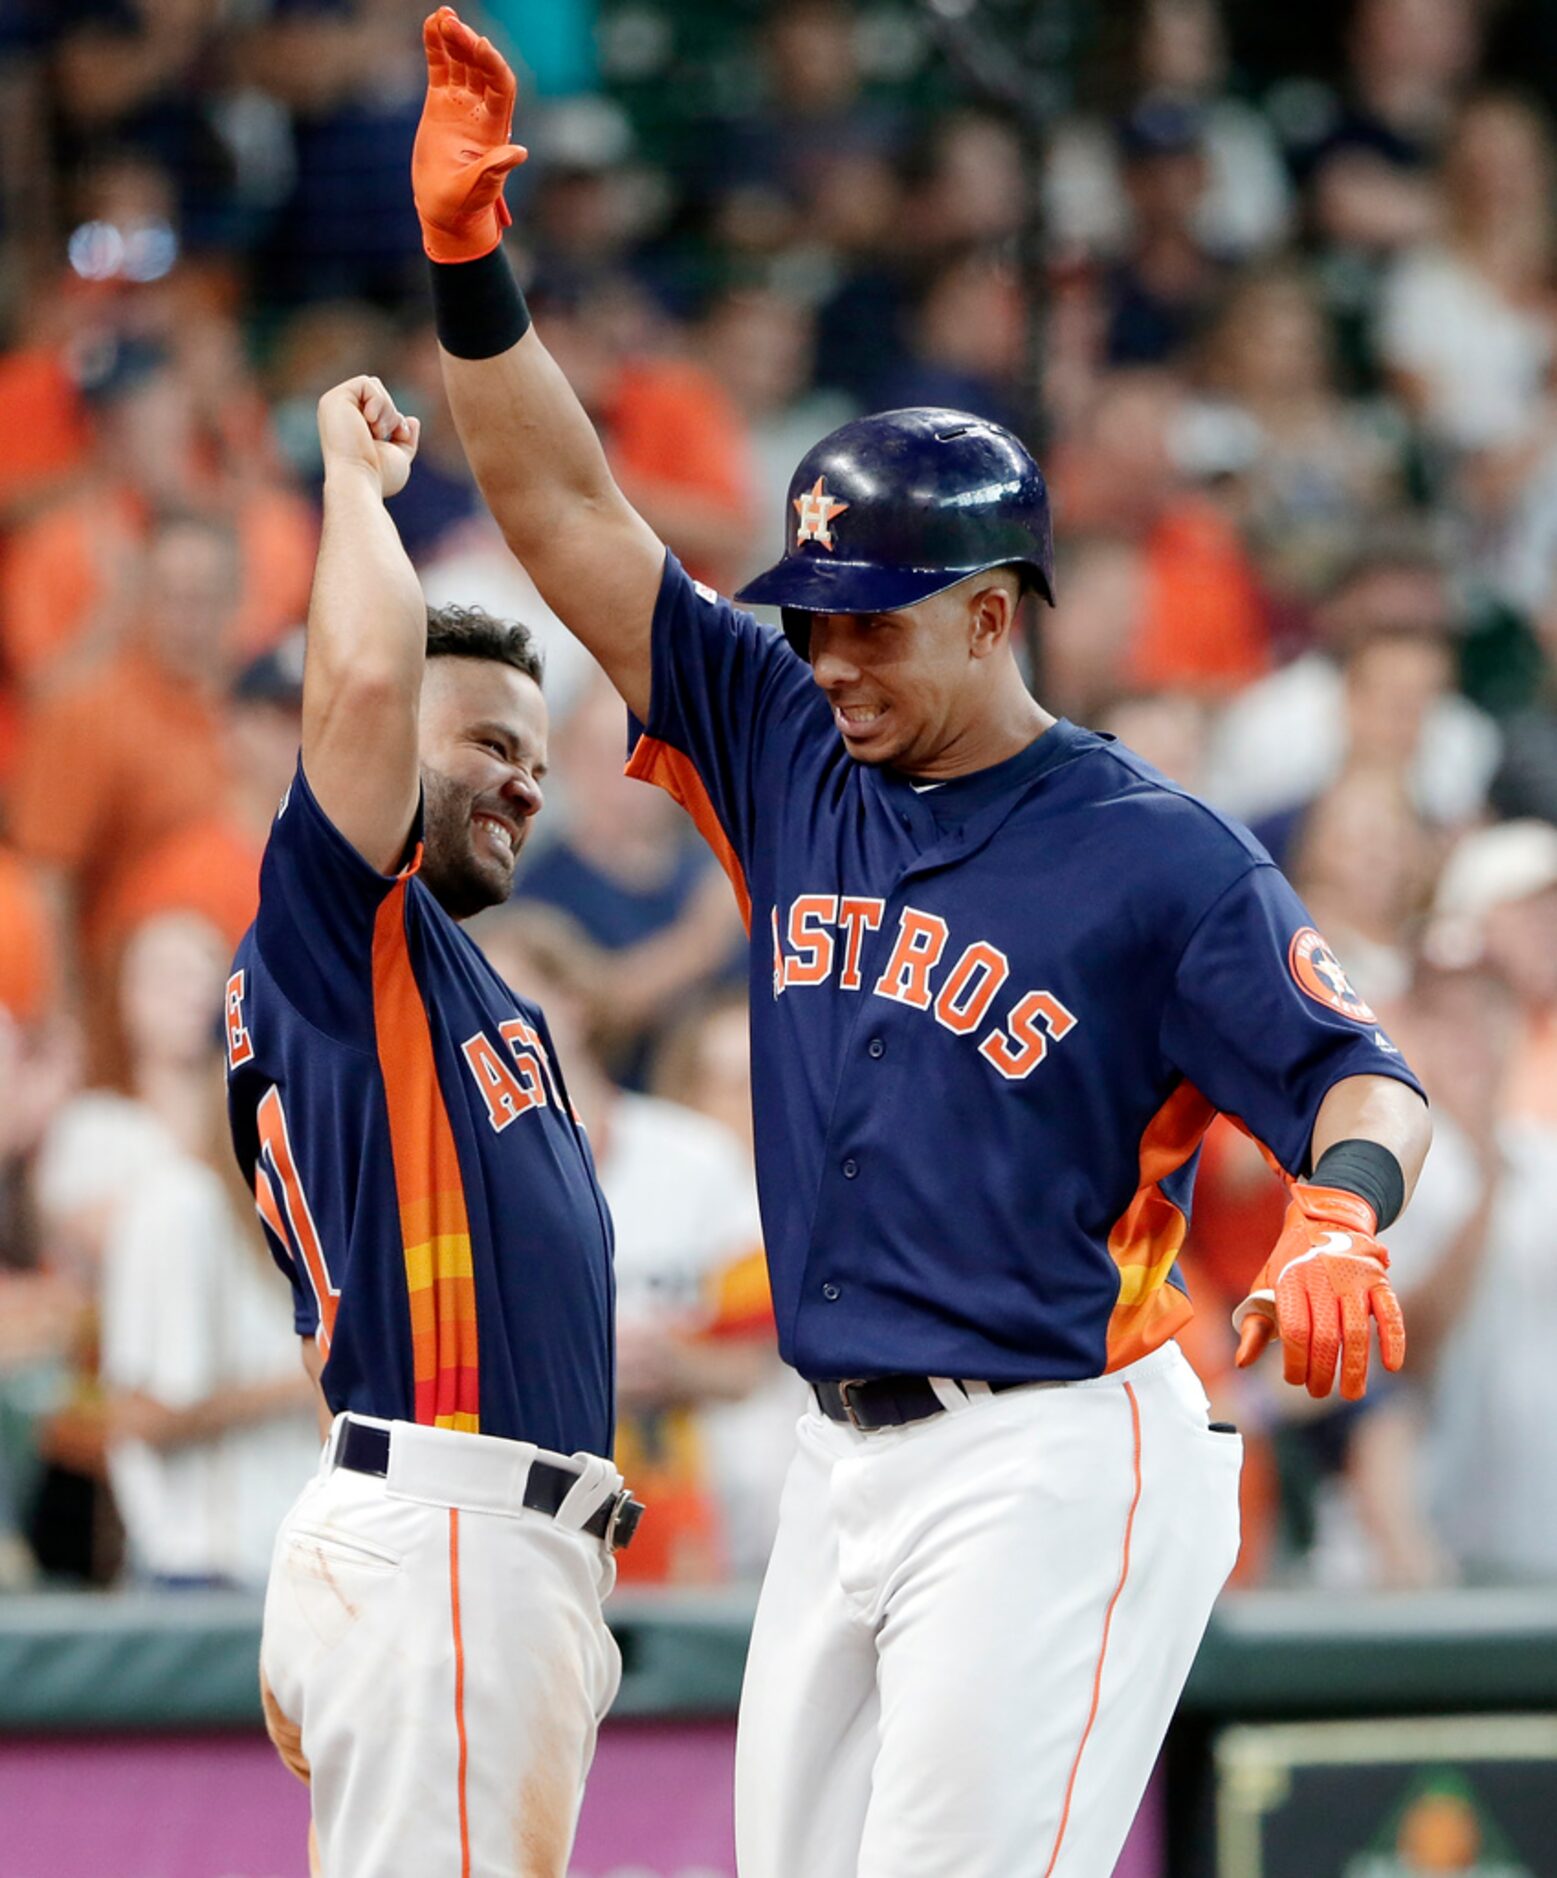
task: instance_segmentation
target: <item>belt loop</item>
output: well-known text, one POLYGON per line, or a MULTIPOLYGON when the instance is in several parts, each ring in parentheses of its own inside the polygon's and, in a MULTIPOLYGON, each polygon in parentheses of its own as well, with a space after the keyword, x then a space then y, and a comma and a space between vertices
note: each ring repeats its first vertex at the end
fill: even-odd
POLYGON ((323 1444, 319 1471, 326 1474, 333 1470, 348 1417, 344 1410, 335 1415, 323 1444))
POLYGON ((942 1408, 950 1412, 960 1412, 969 1408, 968 1385, 960 1384, 957 1380, 946 1377, 929 1376, 925 1379, 942 1408))
POLYGON ((604 1501, 620 1491, 623 1485, 622 1477, 613 1464, 602 1457, 577 1451, 570 1457, 579 1469, 578 1478, 569 1488, 554 1516, 557 1524, 566 1529, 579 1530, 604 1501))

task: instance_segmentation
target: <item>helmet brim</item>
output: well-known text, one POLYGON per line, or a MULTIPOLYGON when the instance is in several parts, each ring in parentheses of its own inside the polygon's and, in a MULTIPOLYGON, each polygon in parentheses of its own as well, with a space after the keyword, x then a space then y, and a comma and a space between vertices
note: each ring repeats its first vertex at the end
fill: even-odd
POLYGON ((881 613, 902 610, 950 589, 968 578, 997 566, 1020 565, 1027 580, 1052 604, 1045 575, 1035 564, 1024 560, 998 560, 967 568, 885 568, 865 563, 787 556, 739 589, 734 598, 742 604, 775 606, 813 613, 881 613))

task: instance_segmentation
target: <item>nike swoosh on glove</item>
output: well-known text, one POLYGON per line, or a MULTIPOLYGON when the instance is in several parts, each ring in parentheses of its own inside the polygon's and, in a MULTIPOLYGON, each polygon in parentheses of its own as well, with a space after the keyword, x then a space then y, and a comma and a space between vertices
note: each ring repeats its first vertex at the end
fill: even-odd
POLYGON ((501 194, 507 174, 527 158, 527 150, 509 141, 518 86, 510 67, 488 40, 474 33, 450 7, 443 6, 424 23, 424 47, 428 69, 428 88, 413 150, 411 181, 427 254, 443 263, 476 260, 496 249, 512 219, 501 194))
POLYGON ((1375 1237, 1376 1215, 1367 1201, 1347 1191, 1296 1183, 1279 1240, 1232 1319, 1241 1332, 1236 1361, 1240 1369, 1253 1363, 1275 1335, 1282 1342, 1285 1381, 1303 1385, 1318 1399, 1330 1394, 1339 1361, 1342 1398, 1358 1401, 1365 1393, 1368 1375, 1370 1318, 1377 1323, 1380 1351, 1386 1370, 1398 1371, 1404 1363, 1406 1341, 1403 1317, 1387 1276, 1388 1253, 1375 1237))

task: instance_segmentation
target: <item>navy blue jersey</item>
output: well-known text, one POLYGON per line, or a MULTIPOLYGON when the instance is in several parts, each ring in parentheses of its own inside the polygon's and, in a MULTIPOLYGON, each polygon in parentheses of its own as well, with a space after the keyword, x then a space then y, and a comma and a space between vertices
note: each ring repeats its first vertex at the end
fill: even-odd
POLYGON ((1218 1110, 1236 1118, 1291 1175, 1304 1170, 1316 1113, 1327 1090, 1345 1076, 1381 1073, 1417 1085, 1285 881, 1254 840, 1111 740, 1062 721, 1005 764, 928 790, 848 757, 823 694, 781 637, 697 583, 668 556, 654 621, 650 723, 637 727, 629 772, 667 787, 692 813, 731 874, 751 931, 753 1079, 760 1196, 782 1352, 809 1379, 915 1372, 994 1380, 1085 1378, 1135 1359, 1175 1334, 1192 1313, 1174 1265, 1185 1236, 1199 1143, 1218 1110))
POLYGON ((330 1407, 525 1440, 559 1452, 610 1453, 612 1437, 613 1287, 610 1220, 539 1009, 516 998, 414 873, 380 876, 327 820, 300 768, 273 826, 263 862, 259 914, 237 953, 227 999, 228 1101, 239 1164, 254 1191, 276 1259, 293 1283, 296 1327, 327 1355, 322 1381, 330 1407))

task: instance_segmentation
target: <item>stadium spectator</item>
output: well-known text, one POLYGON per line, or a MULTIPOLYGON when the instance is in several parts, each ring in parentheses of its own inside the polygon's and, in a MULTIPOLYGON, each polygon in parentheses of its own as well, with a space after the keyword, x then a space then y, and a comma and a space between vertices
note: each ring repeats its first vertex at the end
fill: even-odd
POLYGON ((1246 427, 1239 437, 1248 459, 1232 478, 1239 517, 1266 585, 1298 608, 1328 584, 1363 521, 1398 507, 1403 495, 1404 426, 1385 403, 1343 399, 1337 383, 1331 334, 1316 287, 1304 270, 1288 262, 1240 276, 1207 338, 1202 375, 1205 420, 1246 427))
MULTIPOLYGON (((744 1340, 758 1380, 745 1396, 706 1403, 699 1420, 711 1478, 723 1513, 726 1556, 731 1575, 748 1581, 760 1578, 774 1539, 782 1484, 792 1457, 795 1421, 805 1407, 805 1387, 778 1359, 765 1260, 758 1252, 725 1270, 717 1314, 724 1335, 744 1340)), ((744 1164, 754 1178, 754 1128, 751 1103, 749 1010, 745 988, 732 986, 704 996, 668 1033, 654 1061, 651 1092, 704 1116, 738 1143, 744 1164)))
POLYGON ((1153 366, 1174 362, 1197 340, 1226 281, 1226 261, 1207 247, 1201 233, 1201 208, 1209 183, 1205 120, 1198 108, 1166 95, 1143 99, 1120 124, 1118 135, 1123 184, 1130 208, 1130 239, 1108 278, 1108 360, 1115 366, 1153 366))
POLYGON ((1064 606, 1042 611, 1040 618, 1043 688, 1052 709, 1078 722, 1093 726, 1107 704, 1127 689, 1130 664, 1147 605, 1148 579, 1145 553, 1129 533, 1099 531, 1078 532, 1056 544, 1056 587, 1065 594, 1064 606))
POLYGON ((858 413, 856 404, 842 393, 812 387, 817 326, 813 310, 796 296, 768 287, 730 287, 714 297, 705 311, 699 331, 701 357, 739 409, 749 428, 756 493, 755 522, 742 564, 743 578, 769 564, 782 550, 789 519, 787 492, 793 465, 814 441, 858 413))
POLYGON ((618 1562, 624 1580, 711 1583, 727 1574, 727 1538, 700 1426, 706 1404, 745 1397, 770 1380, 778 1362, 762 1265, 754 1173, 749 1159, 726 1130, 676 1103, 615 1087, 587 1042, 588 1003, 574 971, 578 938, 562 916, 512 906, 478 921, 473 931, 501 977, 544 1005, 570 1098, 588 1131, 615 1226, 618 1422, 616 1460, 655 1507, 657 1531, 618 1562))
POLYGON ((1327 941, 1335 948, 1363 999, 1380 1010, 1394 1006, 1409 990, 1414 950, 1437 858, 1431 834, 1412 804, 1402 768, 1382 760, 1359 762, 1336 779, 1306 810, 1280 858, 1327 941))
POLYGON ((748 433, 738 408, 713 374, 694 358, 678 355, 656 343, 653 312, 645 298, 624 282, 601 288, 562 291, 539 284, 535 298, 547 321, 548 344, 600 429, 618 482, 692 573, 725 592, 732 588, 756 527, 754 475, 748 433))
POLYGON ((283 484, 270 456, 269 422, 258 388, 244 367, 230 326, 201 321, 182 337, 177 357, 136 344, 118 347, 115 367, 93 399, 95 442, 90 470, 78 490, 37 515, 15 535, 0 573, 0 647, 12 672, 34 691, 113 652, 127 629, 135 559, 165 510, 211 515, 214 528, 230 515, 238 531, 242 552, 232 626, 234 645, 256 653, 305 610, 316 526, 306 505, 283 484))
POLYGON ((1479 9, 1463 0, 1357 0, 1347 40, 1348 73, 1317 127, 1300 138, 1295 153, 1297 173, 1308 190, 1312 219, 1321 240, 1337 249, 1372 256, 1391 253, 1430 236, 1438 225, 1440 209, 1433 174, 1457 104, 1475 75, 1481 57, 1479 9))
POLYGON ((1390 1239, 1405 1296, 1418 1302, 1429 1358, 1427 1472, 1429 1499, 1441 1537, 1468 1581, 1550 1583, 1557 1579, 1557 1466, 1547 1431, 1557 1408, 1557 1384, 1551 1362, 1557 1275, 1550 1224, 1557 1188, 1557 829, 1528 821, 1479 830, 1462 839, 1443 870, 1428 947, 1439 966, 1419 989, 1417 1018, 1431 1091, 1446 1112, 1421 1213, 1401 1221, 1390 1239))
POLYGON ((201 248, 230 246, 249 233, 240 214, 240 152, 232 137, 231 101, 236 86, 217 0, 66 0, 58 7, 56 69, 63 148, 74 161, 102 150, 132 149, 165 166, 177 183, 180 223, 192 244, 201 248))
POLYGON ((1463 462, 1455 487, 1484 529, 1501 525, 1530 471, 1557 445, 1557 418, 1549 394, 1557 341, 1557 217, 1552 206, 1557 174, 1550 135, 1535 109, 1512 95, 1487 94, 1470 102, 1458 117, 1443 168, 1445 215, 1440 239, 1409 251, 1398 261, 1387 284, 1380 319, 1380 352, 1398 394, 1433 442, 1463 462))
MULTIPOLYGON (((1133 98, 1165 98, 1196 110, 1202 117, 1207 176, 1194 219, 1200 239, 1209 252, 1244 260, 1274 250, 1288 233, 1292 212, 1292 191, 1272 128, 1257 108, 1232 93, 1226 32, 1216 0, 1145 0, 1130 23, 1128 85, 1133 98)), ((1098 254, 1118 254, 1128 238, 1129 212, 1120 178, 1117 146, 1106 125, 1096 117, 1078 116, 1063 123, 1051 146, 1045 184, 1047 206, 1056 240, 1098 254)))
POLYGON ((1190 692, 1167 689, 1153 692, 1128 693, 1111 699, 1103 709, 1085 719, 1091 727, 1114 736, 1181 787, 1198 794, 1210 711, 1203 699, 1190 692))
POLYGON ((526 193, 520 234, 530 273, 535 279, 597 286, 631 270, 633 252, 648 229, 647 195, 634 168, 634 135, 628 118, 611 100, 599 95, 560 100, 537 114, 533 141, 536 148, 519 181, 526 193))
POLYGON ((320 1436, 312 1387, 302 1370, 290 1310, 278 1287, 259 1221, 233 1162, 227 1128, 222 1055, 211 1039, 221 1002, 227 943, 224 938, 211 954, 202 988, 206 994, 203 1074, 207 1136, 197 1152, 182 1151, 163 1160, 127 1193, 106 1234, 103 1252, 100 1365, 105 1398, 109 1479, 125 1531, 127 1567, 137 1579, 165 1589, 224 1586, 257 1591, 264 1585, 279 1523, 318 1459, 320 1436))
POLYGON ((970 249, 958 255, 946 255, 923 281, 906 321, 907 350, 899 365, 879 376, 876 401, 889 410, 923 405, 970 411, 1021 433, 1029 428, 1029 414, 1022 409, 1018 387, 1023 350, 1022 301, 1010 266, 991 250, 970 249))
POLYGON ((900 114, 891 104, 866 94, 857 53, 857 18, 851 0, 780 0, 768 7, 758 45, 762 100, 714 133, 705 151, 706 173, 716 178, 723 198, 719 228, 738 247, 803 234, 810 209, 828 192, 834 169, 854 158, 889 154, 901 138, 900 114))
POLYGON ((218 706, 229 670, 228 636, 239 594, 237 545, 230 529, 201 515, 166 515, 157 526, 121 649, 39 700, 29 717, 10 804, 16 844, 42 869, 68 932, 79 931, 85 957, 102 961, 106 911, 129 873, 159 841, 205 813, 229 773, 218 706))
POLYGON ((430 325, 417 327, 402 340, 392 381, 404 387, 408 405, 419 413, 421 424, 416 474, 394 500, 394 520, 407 552, 418 566, 436 557, 444 541, 484 512, 467 467, 443 389, 435 333, 430 325))
POLYGON ((1250 822, 1296 812, 1340 772, 1351 749, 1357 756, 1408 765, 1413 802, 1432 823, 1453 828, 1478 812, 1499 759, 1496 727, 1453 689, 1457 603, 1440 560, 1416 529, 1375 532, 1337 577, 1317 613, 1318 640, 1314 647, 1231 699, 1218 725, 1208 766, 1207 791, 1216 804, 1250 822))
POLYGON ((1262 674, 1269 662, 1266 609, 1252 565, 1229 513, 1209 489, 1193 480, 1184 385, 1168 372, 1136 371, 1111 373, 1099 384, 1090 407, 1052 452, 1052 486, 1069 535, 1103 533, 1135 542, 1141 553, 1141 612, 1130 633, 1128 653, 1112 690, 1172 685, 1222 696, 1262 674))
POLYGON ((579 930, 574 965, 587 1005, 589 1034, 619 1073, 642 1074, 644 1044, 675 1010, 677 1002, 714 975, 731 968, 739 937, 739 919, 728 883, 671 800, 624 777, 624 717, 619 698, 598 671, 553 736, 553 760, 565 831, 521 867, 515 895, 522 903, 552 907, 567 915, 579 930))
POLYGON ((421 241, 405 180, 425 83, 419 28, 426 9, 419 0, 275 0, 268 19, 253 34, 246 53, 246 71, 266 95, 286 107, 291 117, 291 187, 276 209, 256 273, 256 285, 266 303, 284 306, 353 296, 392 307, 413 301, 421 287, 421 241))
POLYGON ((103 914, 104 950, 111 955, 134 927, 163 912, 184 911, 202 915, 233 950, 257 911, 260 863, 270 827, 295 772, 300 744, 304 631, 298 628, 276 647, 250 662, 236 677, 222 713, 223 739, 230 766, 225 789, 212 789, 204 814, 169 833, 124 873, 103 914))

